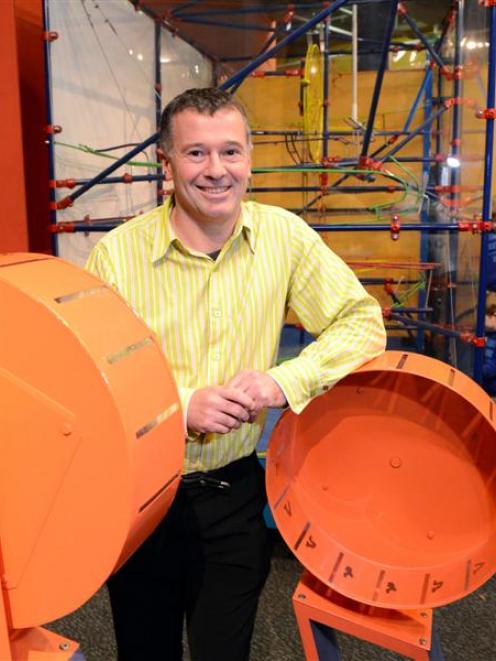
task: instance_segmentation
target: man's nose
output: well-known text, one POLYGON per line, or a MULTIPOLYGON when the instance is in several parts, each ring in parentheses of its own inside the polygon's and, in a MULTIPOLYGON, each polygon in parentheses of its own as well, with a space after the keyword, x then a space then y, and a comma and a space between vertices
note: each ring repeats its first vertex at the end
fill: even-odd
POLYGON ((209 154, 208 160, 204 174, 213 178, 219 178, 225 174, 226 170, 222 160, 218 153, 212 152, 214 153, 209 154))

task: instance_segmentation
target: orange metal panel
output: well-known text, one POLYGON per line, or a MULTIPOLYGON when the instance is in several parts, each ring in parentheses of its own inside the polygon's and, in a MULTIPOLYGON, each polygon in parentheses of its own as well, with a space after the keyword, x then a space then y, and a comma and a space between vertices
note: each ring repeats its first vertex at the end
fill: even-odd
POLYGON ((468 377, 445 364, 422 355, 388 352, 343 380, 330 391, 315 400, 298 416, 286 411, 273 433, 267 457, 267 490, 274 518, 289 546, 308 571, 337 592, 367 604, 397 608, 417 608, 444 604, 465 596, 490 578, 496 568, 496 436, 493 401, 468 377))

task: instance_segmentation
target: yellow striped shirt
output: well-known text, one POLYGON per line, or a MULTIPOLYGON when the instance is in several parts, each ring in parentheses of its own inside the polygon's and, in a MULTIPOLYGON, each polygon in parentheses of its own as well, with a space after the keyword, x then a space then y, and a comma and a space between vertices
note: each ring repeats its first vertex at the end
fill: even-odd
MULTIPOLYGON (((385 332, 379 305, 364 289, 348 266, 330 250, 305 221, 283 209, 250 201, 242 203, 242 211, 233 233, 216 259, 187 248, 175 235, 168 220, 172 203, 170 198, 165 204, 126 223, 105 235, 90 254, 86 267, 117 289, 158 337, 175 376, 184 412, 194 390, 207 385, 223 385, 243 368, 267 371, 281 387, 292 410, 298 413, 313 399, 361 364, 382 352, 385 345, 385 332), (289 308, 293 309, 307 330, 317 338, 295 358, 276 365, 281 328, 289 308)), ((253 452, 262 432, 265 415, 261 415, 253 424, 246 423, 227 434, 190 434, 186 446, 185 472, 218 468, 253 452)))

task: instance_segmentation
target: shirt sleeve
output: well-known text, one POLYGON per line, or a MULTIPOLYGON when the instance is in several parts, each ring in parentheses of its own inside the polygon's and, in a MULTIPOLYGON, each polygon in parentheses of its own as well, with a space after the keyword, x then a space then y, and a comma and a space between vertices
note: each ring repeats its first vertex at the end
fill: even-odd
POLYGON ((268 372, 283 390, 290 407, 296 413, 300 413, 313 398, 334 386, 337 382, 362 364, 381 354, 385 349, 386 336, 381 309, 376 300, 368 294, 353 272, 322 240, 314 231, 306 227, 314 235, 311 239, 308 248, 302 251, 300 242, 300 255, 290 284, 288 304, 292 308, 307 331, 317 339, 301 351, 299 356, 272 368, 268 372))

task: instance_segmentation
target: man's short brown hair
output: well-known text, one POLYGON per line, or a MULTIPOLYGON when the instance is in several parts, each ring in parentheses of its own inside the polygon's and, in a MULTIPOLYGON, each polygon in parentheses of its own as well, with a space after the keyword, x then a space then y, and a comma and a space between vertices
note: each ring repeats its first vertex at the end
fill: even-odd
POLYGON ((173 148, 172 125, 172 120, 175 115, 185 110, 190 109, 194 110, 201 114, 213 115, 218 111, 225 108, 230 108, 238 110, 243 118, 246 128, 247 142, 251 147, 251 131, 245 109, 232 95, 225 91, 215 87, 210 87, 206 88, 196 88, 188 89, 171 100, 164 109, 161 116, 159 136, 161 148, 166 155, 170 153, 173 148))

